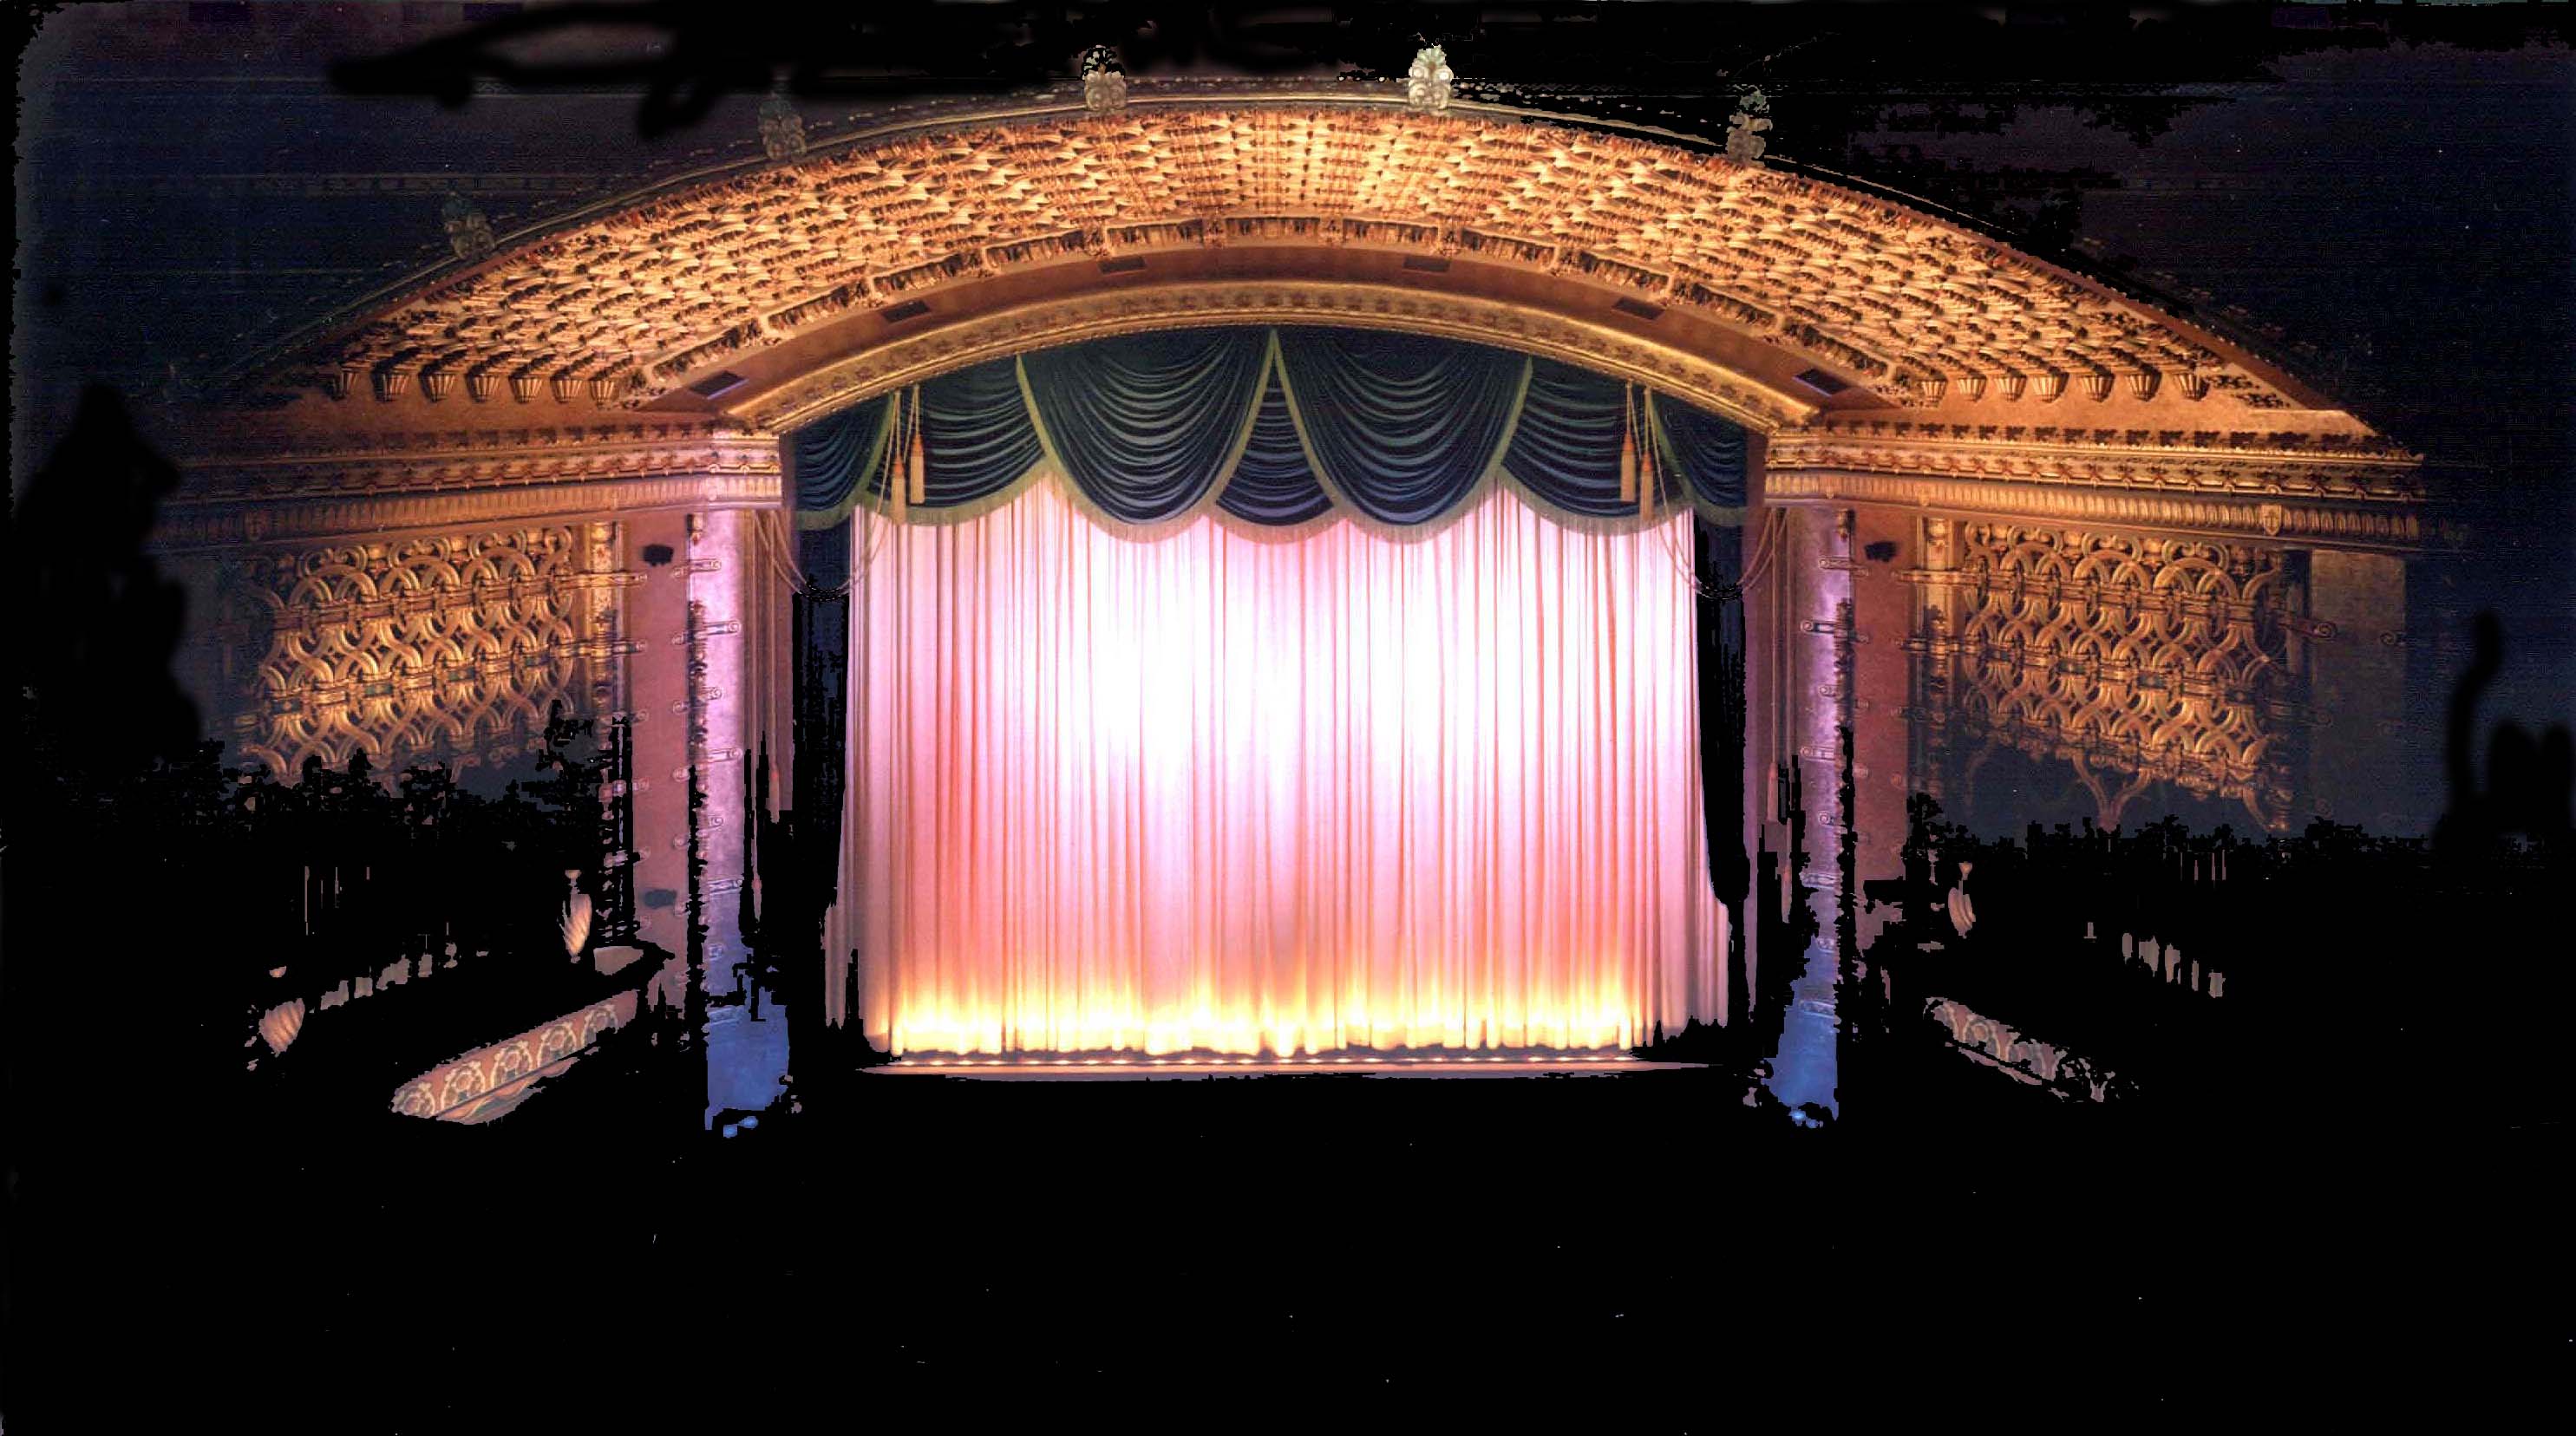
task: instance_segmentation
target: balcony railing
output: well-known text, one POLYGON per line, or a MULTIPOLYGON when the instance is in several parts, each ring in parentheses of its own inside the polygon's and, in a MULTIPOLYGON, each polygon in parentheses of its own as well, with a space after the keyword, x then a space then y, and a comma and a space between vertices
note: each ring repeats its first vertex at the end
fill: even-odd
POLYGON ((634 965, 632 758, 626 718, 595 724, 556 716, 536 761, 536 775, 490 797, 460 789, 438 768, 416 768, 382 784, 358 761, 345 773, 309 767, 292 786, 247 772, 212 821, 191 836, 213 890, 224 893, 236 945, 264 965, 245 973, 252 1070, 340 1068, 351 1082, 378 1091, 439 1061, 597 1004, 633 997, 661 962, 634 965))
MULTIPOLYGON (((2549 908, 2569 875, 2566 852, 2507 844, 2469 855, 2318 823, 2299 836, 2194 834, 2169 821, 2135 832, 2031 829, 2021 841, 1984 839, 1945 825, 1919 799, 1903 878, 1868 884, 1866 898, 1899 910, 1866 959, 1885 1031, 1935 1034, 2025 1078, 2079 1058, 2093 1071, 2117 1074, 2105 1097, 2239 1106, 2248 1095, 2300 1092, 2329 1110, 2387 1110, 2432 1100, 2453 1082, 2475 1091, 2479 1111, 2498 1099, 2547 1106, 2568 1084, 2535 1060, 2567 1008, 2568 972, 2531 937, 2556 925, 2549 908), (1962 937, 1948 912, 1964 864, 1976 921, 1962 937), (2463 1030, 2476 1033, 2474 1054, 2445 1044, 2463 1030)), ((2050 1080, 2073 1095, 2090 1096, 2090 1084, 2050 1080)))

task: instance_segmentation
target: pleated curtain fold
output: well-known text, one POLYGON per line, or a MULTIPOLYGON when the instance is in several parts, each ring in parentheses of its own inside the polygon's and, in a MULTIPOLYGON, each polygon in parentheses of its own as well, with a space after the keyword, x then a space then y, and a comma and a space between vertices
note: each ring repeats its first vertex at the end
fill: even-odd
MULTIPOLYGON (((1355 1050, 1621 1047, 1725 1015, 1725 915, 1712 894, 1704 828, 1690 508, 1614 528, 1567 523, 1508 485, 1486 485, 1425 534, 1402 538, 1356 523, 1322 523, 1285 468, 1272 368, 1227 361, 1212 348, 1198 362, 1236 410, 1230 451, 1138 467, 1133 478, 1190 517, 1140 543, 1074 480, 1048 471, 957 522, 896 524, 863 509, 853 527, 847 828, 827 951, 858 962, 859 1019, 878 1048, 899 1053, 1297 1054, 1355 1050), (1285 537, 1209 511, 1222 469, 1261 458, 1257 508, 1309 526, 1285 537)), ((1073 417, 1037 402, 1066 464, 1129 415, 1105 395, 1073 417)), ((1544 424, 1535 432, 1573 459, 1599 436, 1544 424)), ((1457 475, 1425 447, 1410 470, 1432 490, 1457 475)), ((1163 431, 1216 431, 1214 403, 1163 431)), ((935 472, 943 443, 940 404, 924 405, 935 472)), ((1553 380, 1516 358, 1515 386, 1537 391, 1553 380)))
POLYGON ((969 367, 799 429, 788 444, 801 526, 822 529, 909 493, 886 479, 905 470, 913 415, 928 459, 922 498, 907 505, 907 522, 954 522, 977 517, 1049 469, 1095 518, 1156 538, 1212 510, 1249 529, 1303 530, 1331 515, 1391 532, 1444 522, 1502 481, 1560 520, 1617 526, 1657 522, 1665 509, 1694 508, 1714 522, 1736 523, 1744 501, 1745 435, 1727 419, 1649 395, 1587 370, 1490 347, 1402 333, 1296 328, 1202 328, 1100 339, 969 367), (1640 496, 1631 477, 1639 438, 1658 484, 1640 496))

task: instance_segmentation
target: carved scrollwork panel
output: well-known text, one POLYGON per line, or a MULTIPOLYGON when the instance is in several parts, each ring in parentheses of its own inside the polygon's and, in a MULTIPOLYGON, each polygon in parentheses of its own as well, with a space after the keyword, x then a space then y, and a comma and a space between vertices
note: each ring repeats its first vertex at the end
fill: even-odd
POLYGON ((2292 771, 2286 733, 2274 716, 2294 706, 2301 687, 2292 669, 2290 571, 2280 551, 2180 538, 1971 522, 1958 524, 1958 567, 1909 578, 1958 590, 1956 614, 1923 647, 1936 709, 1932 719, 1952 743, 2011 745, 2032 756, 2067 758, 2096 799, 2106 825, 2153 782, 2168 781, 2199 795, 2240 800, 2264 827, 2284 826, 2291 802, 2292 771))
POLYGON ((520 752, 542 732, 553 701, 586 712, 589 639, 603 618, 585 574, 594 556, 576 528, 557 526, 344 542, 250 555, 230 566, 223 594, 232 739, 244 755, 288 775, 311 756, 337 768, 362 751, 379 770, 414 761, 439 760, 465 766, 520 752))

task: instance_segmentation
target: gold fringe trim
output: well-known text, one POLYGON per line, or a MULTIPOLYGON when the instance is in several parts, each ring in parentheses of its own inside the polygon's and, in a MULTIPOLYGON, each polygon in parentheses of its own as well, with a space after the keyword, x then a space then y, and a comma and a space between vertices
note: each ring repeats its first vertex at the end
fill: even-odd
MULTIPOLYGON (((890 445, 895 407, 900 399, 900 391, 887 396, 876 433, 869 446, 869 455, 849 493, 832 508, 819 510, 796 510, 796 526, 801 529, 826 529, 837 526, 865 503, 870 478, 877 472, 890 445)), ((795 478, 792 471, 794 446, 792 436, 781 441, 783 466, 792 470, 786 476, 787 492, 793 495, 795 478)))

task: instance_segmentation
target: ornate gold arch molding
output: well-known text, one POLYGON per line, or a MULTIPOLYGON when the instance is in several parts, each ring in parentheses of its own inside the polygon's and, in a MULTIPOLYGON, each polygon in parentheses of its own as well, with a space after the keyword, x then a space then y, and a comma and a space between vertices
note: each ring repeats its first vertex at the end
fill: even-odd
MULTIPOLYGON (((1691 149, 1677 137, 1613 133, 1486 105, 1418 113, 1391 99, 1259 89, 1163 94, 1143 85, 1125 110, 1096 115, 1047 101, 860 132, 776 162, 703 175, 591 210, 381 296, 245 371, 278 402, 243 406, 198 429, 217 468, 299 455, 262 481, 357 498, 411 491, 412 455, 438 453, 440 490, 520 486, 573 435, 579 449, 633 447, 627 429, 707 430, 719 471, 775 470, 775 433, 876 393, 1000 355, 1107 334, 1199 324, 1321 323, 1407 330, 1495 342, 1653 386, 1773 436, 1765 457, 1769 499, 2121 522, 2290 543, 2410 550, 2425 540, 2417 459, 2269 364, 2185 322, 1942 219, 1873 195, 1691 149)), ((682 476, 667 443, 643 443, 643 473, 682 476)))
POLYGON ((1526 305, 1368 284, 1301 281, 1221 281, 1181 284, 1031 303, 978 320, 882 345, 827 365, 763 394, 736 412, 751 425, 774 433, 797 427, 835 409, 951 371, 1015 354, 1114 334, 1215 325, 1313 324, 1421 333, 1492 344, 1559 360, 1676 394, 1760 431, 1795 427, 1816 414, 1817 405, 1675 347, 1655 343, 1526 305))
POLYGON ((489 255, 421 278, 255 365, 252 378, 353 404, 727 408, 692 401, 696 386, 784 344, 845 355, 896 338, 910 311, 992 308, 979 292, 1061 301, 1120 291, 1187 255, 1294 255, 1268 279, 1339 281, 1373 256, 1411 291, 1522 303, 1567 319, 1659 334, 1779 394, 1840 392, 1833 404, 1992 416, 2070 408, 2128 420, 2165 414, 2169 427, 2229 428, 2248 413, 2300 428, 2367 432, 2277 369, 2178 319, 1935 216, 1873 195, 1688 148, 1676 138, 1605 132, 1492 106, 1419 113, 1385 97, 1261 90, 1155 96, 1144 86, 1126 109, 1096 116, 1054 101, 861 133, 778 162, 663 188, 509 240, 489 255), (1791 388, 1792 377, 1821 371, 1822 388, 1791 388))

